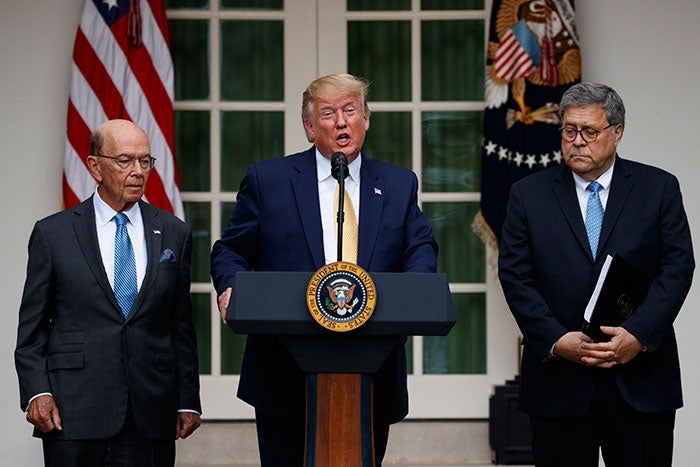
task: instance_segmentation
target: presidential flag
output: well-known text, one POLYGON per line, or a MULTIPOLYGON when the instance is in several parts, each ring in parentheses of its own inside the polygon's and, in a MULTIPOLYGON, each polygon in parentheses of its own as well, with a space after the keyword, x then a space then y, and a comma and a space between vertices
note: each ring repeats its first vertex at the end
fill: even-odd
POLYGON ((178 185, 178 177, 174 154, 174 131, 173 102, 174 75, 168 37, 167 21, 162 0, 86 0, 74 45, 67 119, 67 129, 63 181, 63 202, 66 209, 93 195, 96 184, 86 167, 90 133, 105 120, 120 118, 133 121, 145 131, 150 139, 152 156, 157 159, 154 167, 151 171, 145 193, 145 200, 180 217, 184 216, 178 185))
POLYGON ((484 133, 482 151, 481 207, 472 224, 475 231, 487 245, 497 252, 510 188, 513 182, 529 174, 563 162, 559 133, 558 104, 564 91, 573 84, 580 82, 581 64, 579 41, 574 21, 574 3, 569 0, 493 0, 487 55, 485 89, 484 133))

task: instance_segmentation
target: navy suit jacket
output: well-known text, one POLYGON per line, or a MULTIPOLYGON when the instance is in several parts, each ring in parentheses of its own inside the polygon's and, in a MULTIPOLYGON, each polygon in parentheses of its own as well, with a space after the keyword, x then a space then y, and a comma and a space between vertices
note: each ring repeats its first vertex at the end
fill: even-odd
POLYGON ((690 233, 677 178, 663 170, 617 157, 602 227, 596 260, 591 253, 571 171, 564 165, 551 168, 524 178, 512 186, 500 247, 499 275, 508 304, 523 334, 524 348, 522 359, 520 405, 528 413, 551 417, 578 417, 587 411, 593 397, 596 372, 612 371, 623 398, 634 408, 646 412, 668 411, 682 406, 679 360, 673 323, 684 301, 692 281, 694 262, 690 233), (619 253, 651 277, 653 282, 644 302, 622 325, 648 348, 630 362, 608 370, 586 367, 558 357, 547 359, 551 347, 565 332, 582 330, 584 312, 606 255, 619 253))
MULTIPOLYGON (((315 153, 315 146, 306 151, 285 157, 256 163, 250 166, 241 184, 234 212, 221 238, 213 247, 211 258, 211 272, 216 290, 220 295, 226 288, 234 286, 234 277, 237 271, 316 271, 325 264, 315 153)), ((363 156, 361 169, 358 265, 370 272, 435 272, 437 267, 437 247, 429 223, 417 205, 417 178, 411 171, 363 156)), ((305 377, 278 337, 248 336, 243 360, 238 396, 267 416, 303 420, 305 416, 305 377)), ((404 417, 408 409, 406 382, 405 346, 399 344, 375 377, 375 420, 379 423, 393 423, 404 417)))
POLYGON ((19 314, 18 337, 15 358, 20 387, 21 409, 26 410, 29 398, 44 392, 52 393, 60 413, 63 431, 36 435, 70 439, 104 439, 114 435, 122 428, 130 399, 139 430, 144 437, 155 439, 174 439, 178 409, 191 409, 201 412, 197 355, 191 304, 189 293, 192 240, 190 228, 174 216, 144 202, 139 202, 145 230, 147 251, 147 271, 128 319, 124 319, 103 265, 97 237, 92 197, 76 207, 53 215, 37 222, 30 237, 27 276, 19 314), (175 257, 161 262, 161 253, 168 248, 175 257))

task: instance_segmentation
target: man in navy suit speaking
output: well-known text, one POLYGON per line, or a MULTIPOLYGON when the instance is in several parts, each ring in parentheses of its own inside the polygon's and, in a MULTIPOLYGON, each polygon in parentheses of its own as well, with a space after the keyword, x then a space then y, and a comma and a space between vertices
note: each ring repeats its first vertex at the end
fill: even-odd
POLYGON ((128 120, 110 120, 99 126, 91 136, 87 167, 99 185, 93 195, 81 204, 38 221, 30 237, 27 276, 19 314, 18 336, 15 357, 20 389, 21 407, 43 441, 45 465, 52 467, 102 467, 108 457, 112 467, 173 467, 175 459, 175 439, 187 437, 200 425, 199 373, 190 294, 190 271, 192 243, 191 229, 176 217, 141 200, 155 158, 151 157, 149 140, 141 128, 128 120))
MULTIPOLYGON (((335 181, 331 175, 331 156, 339 151, 347 156, 349 175, 345 182, 359 229, 356 263, 368 272, 435 272, 437 267, 437 246, 428 222, 417 204, 417 178, 413 172, 367 157, 361 150, 371 121, 367 102, 368 84, 350 74, 322 76, 310 84, 303 94, 302 118, 307 137, 314 145, 308 150, 282 158, 260 162, 250 166, 241 184, 235 209, 221 239, 214 244, 211 256, 211 273, 219 298, 220 311, 224 320, 237 271, 314 271, 337 260, 335 181)), ((260 455, 263 466, 302 465, 304 457, 305 412, 305 376, 279 338, 250 335, 247 339, 237 396, 255 407, 260 455)), ((374 377, 374 409, 375 457, 379 466, 385 451, 390 425, 404 418, 408 410, 405 351, 403 343, 395 348, 374 377)), ((346 202, 346 216, 351 215, 346 202)))
POLYGON ((500 247, 499 275, 506 299, 524 337, 519 405, 530 417, 533 434, 533 450, 536 466, 597 467, 600 449, 606 466, 643 467, 671 466, 675 412, 682 404, 679 358, 673 324, 689 290, 695 265, 690 233, 677 178, 666 171, 619 157, 617 150, 625 124, 625 108, 619 95, 608 86, 581 82, 563 93, 560 108, 563 164, 524 178, 511 189, 500 247), (585 309, 607 255, 619 254, 653 280, 644 301, 619 327, 602 326, 600 330, 610 339, 596 343, 582 331, 585 309))

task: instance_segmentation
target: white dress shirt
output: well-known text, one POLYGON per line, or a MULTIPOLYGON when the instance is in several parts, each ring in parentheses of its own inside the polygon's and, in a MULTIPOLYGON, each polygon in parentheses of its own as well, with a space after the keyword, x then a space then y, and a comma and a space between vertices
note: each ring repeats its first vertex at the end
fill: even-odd
MULTIPOLYGON (((584 222, 585 223, 587 203, 591 192, 586 190, 587 187, 591 182, 585 180, 580 176, 572 172, 575 184, 576 192, 584 222)), ((614 166, 614 161, 610 168, 597 179, 596 180, 601 186, 598 193, 604 212, 606 208, 607 200, 609 195, 614 166)))
MULTIPOLYGON (((117 212, 103 201, 96 189, 93 201, 98 241, 103 264, 111 286, 114 287, 114 255, 116 224, 113 219, 117 212)), ((146 270, 147 262, 147 253, 144 226, 139 204, 135 203, 131 209, 123 212, 128 218, 127 229, 133 247, 136 265, 137 277, 137 287, 140 292, 146 270)))
MULTIPOLYGON (((320 209, 323 233, 324 252, 326 265, 337 261, 337 205, 335 201, 335 192, 338 182, 331 176, 331 162, 316 149, 316 160, 320 209)), ((348 167, 349 174, 345 181, 345 190, 350 196, 357 219, 356 220, 359 227, 359 212, 361 153, 348 167)))

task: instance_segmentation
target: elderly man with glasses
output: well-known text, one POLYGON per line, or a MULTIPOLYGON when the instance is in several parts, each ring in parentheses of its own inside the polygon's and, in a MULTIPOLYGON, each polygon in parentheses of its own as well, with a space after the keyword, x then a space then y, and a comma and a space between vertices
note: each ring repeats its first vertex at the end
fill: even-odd
POLYGON ((141 128, 127 120, 110 120, 99 126, 91 136, 87 167, 98 184, 95 194, 81 204, 38 221, 30 237, 27 276, 19 314, 18 336, 15 357, 20 389, 20 404, 37 437, 42 439, 46 467, 100 467, 104 465, 138 467, 173 467, 175 460, 175 439, 187 437, 200 426, 200 410, 198 362, 190 296, 191 230, 182 220, 141 200, 154 160, 150 153, 150 142, 141 128))
POLYGON ((677 178, 664 170, 618 157, 617 149, 623 134, 626 113, 620 96, 607 85, 582 83, 573 86, 563 95, 560 105, 562 152, 565 164, 536 173, 512 185, 500 246, 499 275, 508 304, 524 336, 519 405, 530 417, 536 466, 597 467, 600 450, 606 466, 643 467, 671 466, 675 413, 682 405, 679 359, 673 324, 691 285, 694 267, 691 237, 677 178), (631 315, 619 325, 599 327, 604 338, 595 340, 583 331, 585 310, 607 256, 619 254, 651 280, 647 294, 631 315))

